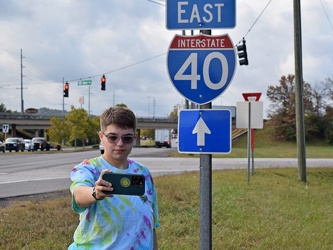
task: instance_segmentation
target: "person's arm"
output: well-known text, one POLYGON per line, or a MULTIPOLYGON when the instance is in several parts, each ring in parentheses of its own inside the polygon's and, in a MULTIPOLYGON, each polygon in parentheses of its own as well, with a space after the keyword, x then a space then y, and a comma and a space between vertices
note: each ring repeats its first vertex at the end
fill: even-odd
POLYGON ((153 229, 154 241, 154 250, 158 250, 158 246, 157 237, 156 231, 157 230, 153 229))
MULTIPOLYGON (((92 195, 93 193, 93 189, 94 187, 84 186, 79 186, 75 188, 73 192, 76 203, 79 207, 84 208, 88 207, 97 201, 92 195)), ((99 178, 95 183, 95 189, 96 198, 99 200, 105 199, 103 198, 108 197, 113 197, 113 195, 104 193, 103 191, 113 191, 112 184, 102 179, 102 175, 106 172, 108 172, 111 170, 103 170, 99 178)))

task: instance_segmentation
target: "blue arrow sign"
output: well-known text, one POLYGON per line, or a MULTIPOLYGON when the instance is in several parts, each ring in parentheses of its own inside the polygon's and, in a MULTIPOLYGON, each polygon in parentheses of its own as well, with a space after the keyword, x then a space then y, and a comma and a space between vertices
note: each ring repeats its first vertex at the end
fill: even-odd
POLYGON ((231 114, 230 110, 216 110, 205 109, 201 110, 181 110, 179 114, 178 131, 178 151, 181 153, 196 153, 215 154, 222 153, 226 154, 231 152, 231 114))
POLYGON ((236 55, 234 46, 228 34, 217 36, 200 35, 192 36, 184 36, 176 35, 172 41, 168 52, 167 59, 168 74, 172 83, 179 93, 187 99, 201 105, 210 102, 224 92, 230 84, 234 75, 236 67, 236 55))

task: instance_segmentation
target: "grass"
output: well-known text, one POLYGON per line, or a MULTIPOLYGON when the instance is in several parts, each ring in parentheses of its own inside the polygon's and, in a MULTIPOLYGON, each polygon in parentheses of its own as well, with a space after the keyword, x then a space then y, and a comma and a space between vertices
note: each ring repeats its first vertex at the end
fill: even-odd
MULTIPOLYGON (((333 179, 333 169, 308 169, 308 186, 297 180, 297 169, 289 168, 287 169, 258 169, 256 173, 251 179, 251 183, 247 185, 246 176, 246 170, 236 170, 214 171, 213 175, 212 208, 213 212, 212 233, 213 249, 332 249, 333 243, 333 191, 332 187, 333 179)), ((70 196, 68 192, 65 197, 41 201, 37 200, 15 202, 8 206, 0 209, 0 249, 66 249, 71 242, 73 233, 78 223, 78 216, 72 212, 70 205, 70 196)), ((199 192, 200 182, 200 176, 197 171, 183 174, 156 177, 155 182, 158 192, 161 227, 157 230, 160 249, 199 249, 200 243, 200 196, 199 192)))
MULTIPOLYGON (((307 169, 308 184, 298 181, 298 172, 297 168, 279 169, 258 169, 248 185, 246 170, 226 170, 213 172, 212 223, 212 233, 213 249, 332 249, 333 243, 333 167, 326 169, 307 169)), ((13 202, 8 206, 0 209, 0 250, 22 249, 26 250, 51 249, 66 249, 72 241, 73 232, 78 224, 78 215, 71 211, 69 190, 64 197, 45 200, 36 199, 32 196, 30 200, 13 202)), ((186 174, 162 176, 155 178, 158 195, 161 226, 157 231, 160 249, 172 250, 177 249, 200 249, 200 176, 198 172, 184 173, 186 174)), ((278 142, 270 138, 269 126, 261 130, 256 130, 255 139, 255 157, 286 158, 297 158, 296 143, 278 142)), ((306 146, 307 158, 333 158, 332 147, 321 143, 313 143, 306 146)), ((213 155, 213 157, 233 157, 238 158, 247 157, 247 139, 245 135, 233 143, 231 155, 213 155)), ((193 157, 187 154, 176 154, 176 156, 193 157)))
MULTIPOLYGON (((296 143, 292 142, 285 142, 277 141, 272 138, 272 127, 268 125, 261 129, 255 130, 254 143, 255 141, 254 154, 254 158, 297 158, 297 147, 296 143)), ((311 141, 306 143, 306 158, 333 158, 333 145, 329 145, 324 143, 320 141, 311 141)), ((247 136, 246 134, 232 142, 232 150, 230 154, 214 154, 212 158, 247 158, 247 136)), ((199 157, 199 154, 181 154, 177 152, 172 154, 173 157, 199 157)))

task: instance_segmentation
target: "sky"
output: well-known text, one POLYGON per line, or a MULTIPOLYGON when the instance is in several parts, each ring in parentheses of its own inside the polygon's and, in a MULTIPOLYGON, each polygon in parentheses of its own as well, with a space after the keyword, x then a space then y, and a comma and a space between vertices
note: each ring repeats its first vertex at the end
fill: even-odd
MULTIPOLYGON (((166 25, 165 0, 57 0, 51 1, 39 0, 0 0, 0 103, 4 103, 7 109, 21 111, 21 49, 22 53, 23 91, 24 109, 46 107, 52 109, 63 110, 63 81, 70 83, 69 98, 64 98, 64 109, 69 111, 72 105, 76 108, 82 107, 94 115, 99 115, 107 108, 116 104, 123 103, 133 110, 138 117, 167 117, 176 105, 185 103, 184 97, 180 95, 168 76, 167 63, 167 55, 170 44, 175 34, 181 34, 182 30, 167 30, 166 25), (104 73, 106 77, 106 91, 100 90, 100 78, 104 73), (92 86, 78 86, 78 80, 92 80, 92 86), (85 103, 79 103, 82 96, 85 103)), ((282 75, 294 74, 294 45, 293 0, 237 0, 236 5, 236 27, 228 29, 212 29, 212 35, 228 34, 236 46, 245 36, 249 63, 248 67, 237 65, 233 78, 225 92, 213 100, 213 105, 234 106, 240 101, 244 101, 242 93, 260 92, 264 108, 264 116, 267 115, 270 103, 266 96, 267 86, 277 86, 282 75)), ((333 76, 333 2, 326 0, 301 1, 302 21, 303 80, 312 84, 317 84, 333 76)), ((200 31, 194 30, 194 36, 200 31)), ((185 33, 190 36, 190 29, 185 33)))

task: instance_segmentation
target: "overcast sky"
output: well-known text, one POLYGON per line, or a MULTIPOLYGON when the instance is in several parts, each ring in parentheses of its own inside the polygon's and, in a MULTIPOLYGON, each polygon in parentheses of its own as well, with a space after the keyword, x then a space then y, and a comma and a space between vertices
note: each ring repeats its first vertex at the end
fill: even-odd
MULTIPOLYGON (((181 34, 181 30, 166 30, 165 1, 155 0, 160 5, 147 0, 56 0, 52 1, 38 0, 0 0, 0 103, 4 103, 7 109, 21 111, 21 64, 20 51, 23 51, 23 88, 24 109, 45 107, 62 110, 63 78, 70 83, 69 98, 65 98, 65 110, 70 110, 70 105, 80 108, 79 97, 84 96, 82 107, 88 110, 89 86, 78 86, 78 79, 91 79, 90 96, 90 113, 98 115, 108 107, 122 102, 135 111, 137 116, 166 117, 176 104, 184 104, 184 99, 169 80, 166 63, 166 56, 171 41, 175 34, 181 34), (100 91, 100 77, 106 73, 106 91, 100 91)), ((281 75, 294 74, 294 62, 293 1, 289 0, 237 0, 236 5, 236 27, 232 29, 220 29, 212 30, 213 36, 228 33, 235 46, 245 35, 249 61, 249 66, 237 66, 234 78, 225 92, 213 101, 213 105, 235 106, 237 101, 243 101, 242 93, 253 92, 261 92, 265 112, 270 106, 265 94, 269 85, 278 85, 281 75), (262 12, 269 2, 268 8, 262 12)), ((303 79, 312 84, 322 82, 328 77, 333 77, 333 2, 328 0, 302 1, 303 79)))

